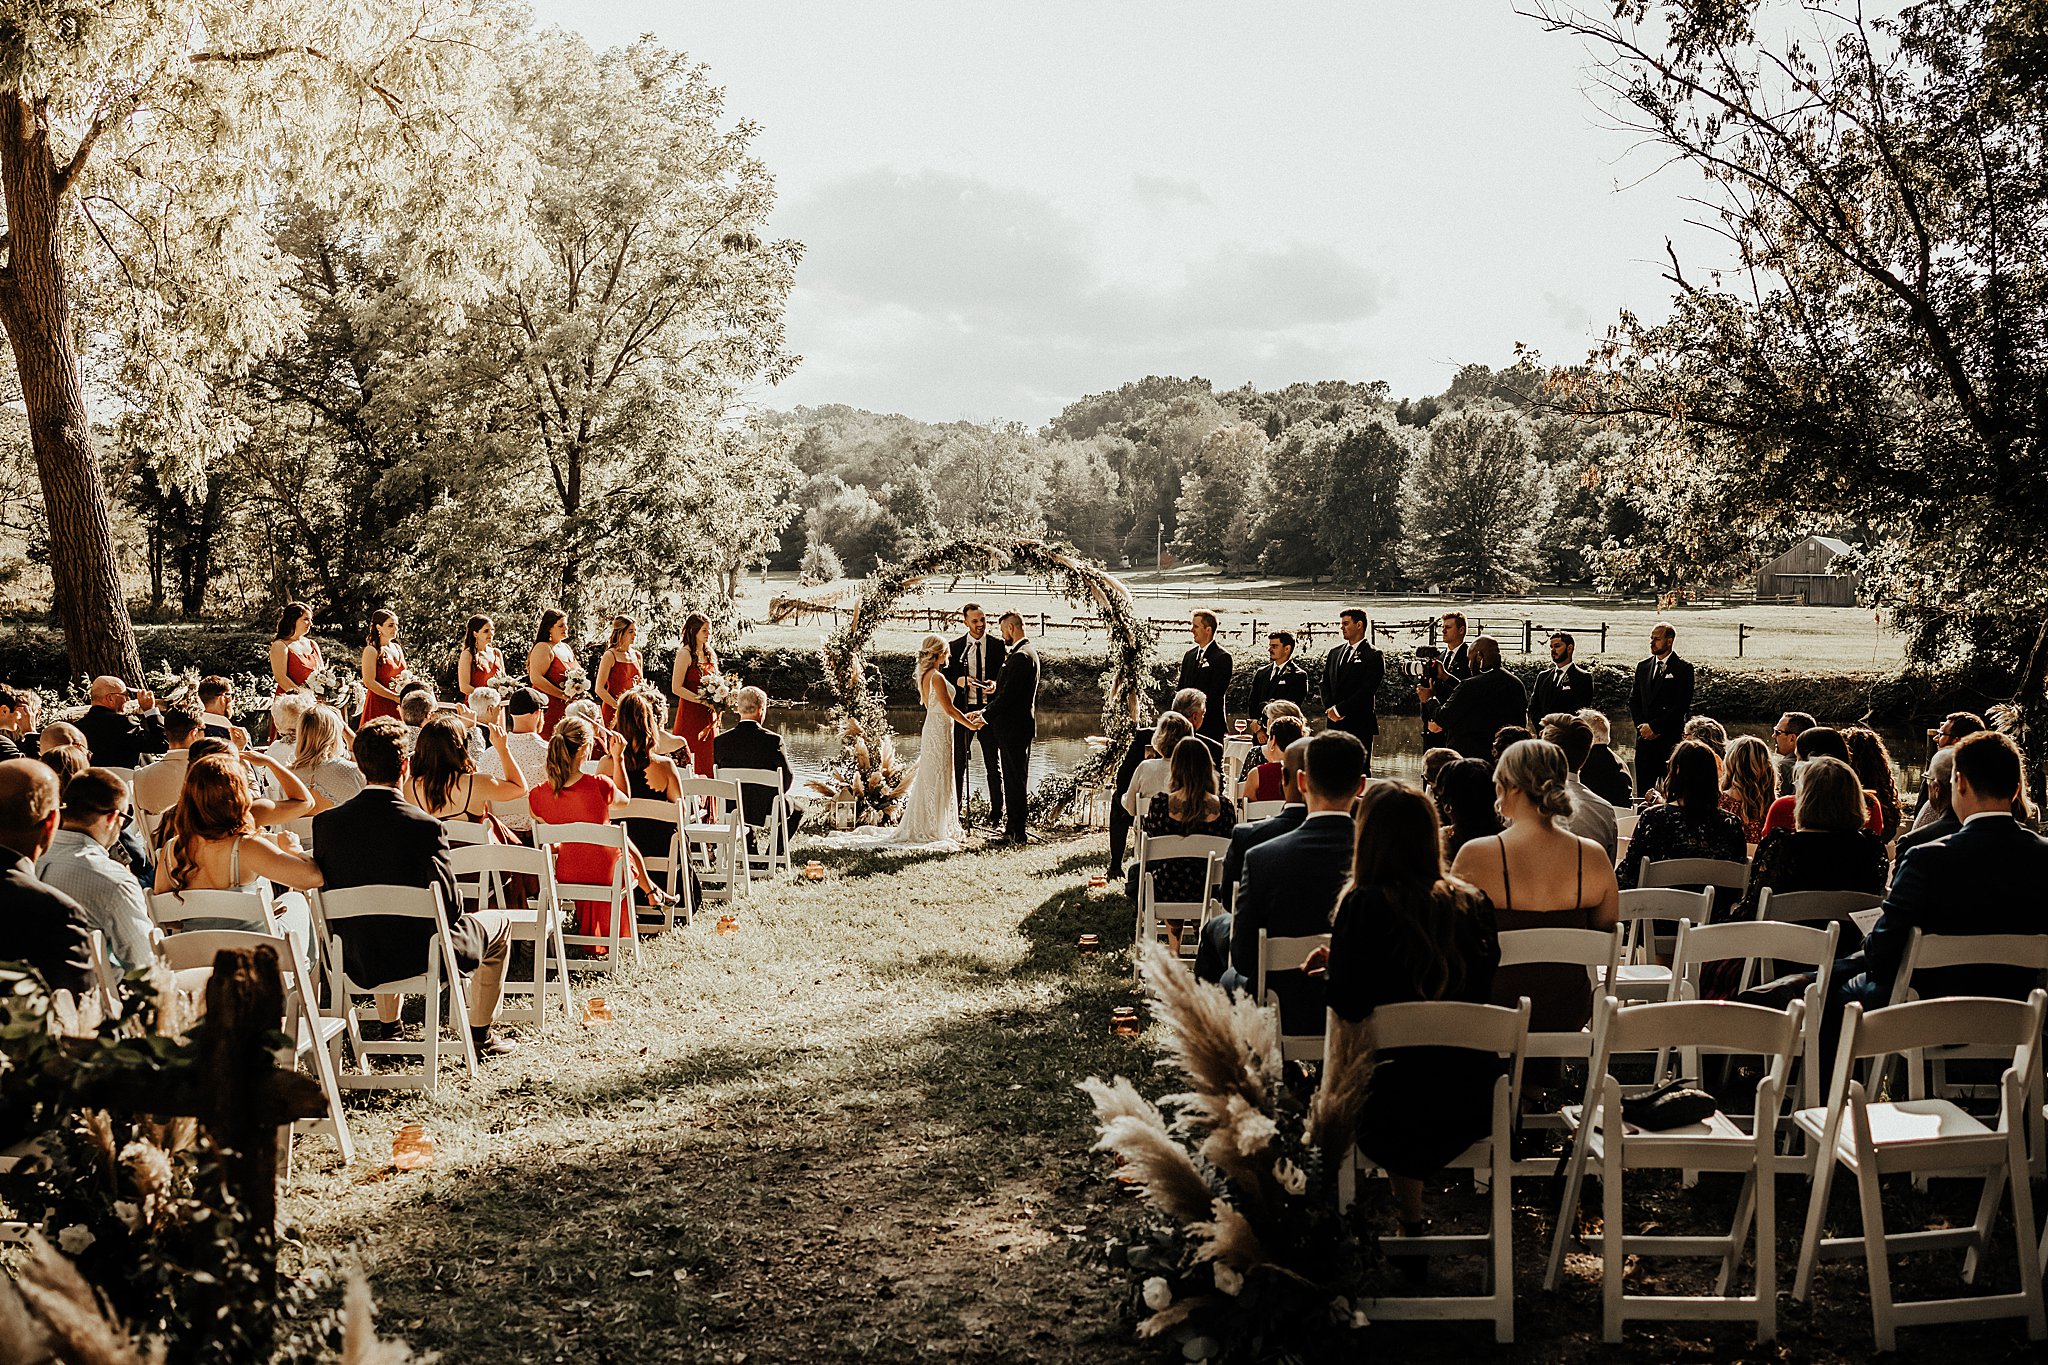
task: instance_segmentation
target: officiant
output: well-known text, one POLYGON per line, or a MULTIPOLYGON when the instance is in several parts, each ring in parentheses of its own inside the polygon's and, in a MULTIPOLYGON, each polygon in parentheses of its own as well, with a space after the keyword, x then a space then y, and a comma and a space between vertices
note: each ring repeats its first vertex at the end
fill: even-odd
MULTIPOLYGON (((1001 638, 990 635, 982 606, 971 602, 962 609, 964 633, 951 642, 946 676, 955 688, 955 704, 964 714, 978 714, 983 710, 1008 650, 1001 638)), ((953 753, 954 789, 964 810, 969 787, 965 779, 972 748, 979 738, 991 808, 991 825, 1002 828, 1005 805, 998 740, 991 730, 955 725, 953 753)))

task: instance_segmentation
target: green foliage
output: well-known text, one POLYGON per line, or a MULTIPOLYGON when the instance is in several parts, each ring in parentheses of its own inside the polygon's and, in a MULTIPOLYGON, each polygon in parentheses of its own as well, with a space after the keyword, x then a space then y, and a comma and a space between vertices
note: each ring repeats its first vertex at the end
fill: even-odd
POLYGON ((1466 592, 1516 591, 1526 587, 1548 514, 1550 491, 1536 457, 1530 424, 1510 413, 1470 407, 1438 417, 1428 429, 1426 442, 1413 455, 1402 490, 1415 574, 1425 581, 1466 592))

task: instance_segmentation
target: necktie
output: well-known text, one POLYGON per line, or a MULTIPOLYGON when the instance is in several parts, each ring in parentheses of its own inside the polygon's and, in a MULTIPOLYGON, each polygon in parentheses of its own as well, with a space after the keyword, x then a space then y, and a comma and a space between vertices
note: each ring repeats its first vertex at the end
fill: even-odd
POLYGON ((974 680, 979 681, 983 679, 982 658, 982 643, 979 639, 971 642, 971 675, 974 680))

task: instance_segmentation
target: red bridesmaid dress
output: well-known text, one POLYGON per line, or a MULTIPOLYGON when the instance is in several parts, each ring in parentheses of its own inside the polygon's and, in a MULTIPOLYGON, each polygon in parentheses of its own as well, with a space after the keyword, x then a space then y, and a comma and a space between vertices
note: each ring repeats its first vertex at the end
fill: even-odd
POLYGON ((472 681, 471 694, 484 687, 495 685, 502 672, 503 657, 501 652, 493 647, 481 655, 473 655, 471 673, 472 681))
MULTIPOLYGON (((312 675, 319 670, 322 662, 318 644, 309 637, 287 645, 286 675, 297 688, 304 686, 312 675)), ((274 688, 274 696, 286 695, 286 689, 274 688)))
MULTIPOLYGON (((543 676, 558 689, 564 685, 573 656, 564 645, 553 646, 551 661, 543 676)), ((566 699, 558 696, 548 696, 541 731, 544 738, 550 738, 565 713, 567 703, 566 699)))
MULTIPOLYGON (((605 681, 604 690, 614 697, 622 697, 642 679, 643 672, 640 660, 635 654, 615 659, 605 681)), ((604 723, 608 729, 615 725, 615 706, 608 704, 603 707, 604 723)))
MULTIPOLYGON (((402 651, 394 645, 380 648, 376 668, 376 679, 379 684, 388 688, 392 687, 398 677, 405 672, 406 667, 402 651)), ((359 728, 371 720, 386 716, 396 717, 400 714, 397 701, 367 690, 359 721, 359 728)))
MULTIPOLYGON (((712 747, 715 736, 716 714, 707 706, 678 697, 671 731, 684 738, 690 751, 693 769, 698 776, 712 778, 714 769, 712 747)), ((694 660, 684 675, 684 687, 697 693, 702 686, 703 670, 694 660)))

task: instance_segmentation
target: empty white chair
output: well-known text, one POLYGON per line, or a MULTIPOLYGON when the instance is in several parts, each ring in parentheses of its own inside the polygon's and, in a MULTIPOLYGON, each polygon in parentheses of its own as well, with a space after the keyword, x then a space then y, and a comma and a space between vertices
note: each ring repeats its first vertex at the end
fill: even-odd
POLYGON ((478 1064, 471 1034, 466 983, 455 954, 440 888, 376 885, 314 892, 315 918, 327 943, 328 983, 327 1013, 343 1017, 358 1069, 341 1077, 345 1088, 376 1089, 420 1089, 432 1097, 438 1086, 444 1022, 455 1034, 460 1058, 472 1079, 478 1064), (432 926, 418 974, 396 981, 364 985, 350 979, 335 924, 367 915, 428 921, 432 926), (354 999, 355 995, 421 995, 426 1003, 422 1042, 372 1041, 363 1037, 354 999), (374 1056, 418 1056, 425 1062, 422 1072, 373 1072, 370 1061, 374 1056))
POLYGON ((1619 1343, 1627 1318, 1753 1319, 1760 1343, 1774 1339, 1776 1326, 1775 1132, 1788 1071, 1799 1044, 1803 1005, 1780 1011, 1722 1001, 1678 1001, 1628 1006, 1608 996, 1599 1003, 1594 1025, 1597 1042, 1584 1105, 1564 1111, 1574 1139, 1544 1287, 1555 1289, 1568 1245, 1575 1241, 1580 1194, 1588 1172, 1597 1173, 1602 1186, 1603 1340, 1619 1343), (1769 1065, 1758 1087, 1753 1132, 1718 1110, 1701 1122, 1661 1131, 1637 1131, 1623 1120, 1623 1088, 1611 1073, 1612 1058, 1628 1052, 1660 1052, 1678 1046, 1720 1053, 1762 1055, 1769 1065), (1628 1235, 1625 1226, 1625 1171, 1656 1168, 1737 1173, 1745 1178, 1729 1233, 1721 1236, 1628 1235), (1714 1295, 1627 1295, 1623 1274, 1629 1256, 1715 1257, 1722 1263, 1714 1295), (1750 1295, 1731 1292, 1754 1221, 1756 1283, 1750 1295))
POLYGON ((1606 982, 1610 994, 1629 1001, 1663 1000, 1671 996, 1673 970, 1658 961, 1660 957, 1668 960, 1676 940, 1659 932, 1658 926, 1684 920, 1697 924, 1706 924, 1714 906, 1712 890, 1691 891, 1673 888, 1633 888, 1620 892, 1619 918, 1623 933, 1620 964, 1615 975, 1606 982))
POLYGON ((1875 1344, 1880 1351, 1894 1350, 1898 1327, 2013 1316, 2026 1318, 2029 1340, 2048 1338, 2021 1112, 2036 1069, 2048 993, 2037 989, 2023 1002, 1976 997, 1949 997, 1902 1004, 1865 1013, 1856 1003, 1847 1006, 1826 1109, 1798 1111, 1796 1122, 1817 1144, 1813 1187, 1793 1295, 1803 1303, 1811 1293, 1814 1265, 1820 1257, 1861 1255, 1866 1261, 1875 1344), (1873 1103, 1854 1074, 1857 1060, 1954 1045, 1997 1048, 2012 1058, 2000 1081, 2001 1099, 1994 1126, 1988 1126, 1946 1099, 1932 1098, 1873 1103), (1962 1278, 1973 1283, 1989 1240, 1999 1204, 2009 1185, 2015 1226, 2019 1285, 2013 1293, 1897 1303, 1893 1300, 1888 1261, 1890 1254, 1967 1247, 1962 1278), (1980 1178, 1983 1183, 1976 1218, 1970 1226, 1887 1233, 1879 1183, 1883 1175, 1906 1172, 1980 1178), (1855 1177, 1862 1219, 1861 1236, 1826 1238, 1822 1235, 1836 1166, 1846 1167, 1855 1177))
POLYGON ((568 959, 570 971, 612 973, 625 967, 628 955, 635 966, 641 961, 636 915, 632 899, 627 833, 622 825, 591 823, 552 824, 536 821, 534 828, 535 844, 556 856, 555 889, 566 913, 576 913, 578 900, 603 904, 603 924, 609 931, 591 934, 561 930, 563 946, 587 949, 586 955, 568 959), (593 845, 616 850, 611 880, 606 883, 570 883, 559 876, 559 849, 565 845, 593 845))
MULTIPOLYGON (((1503 931, 1498 936, 1501 969, 1524 965, 1571 965, 1583 971, 1596 1008, 1602 993, 1601 983, 1615 976, 1623 933, 1619 925, 1608 931, 1573 928, 1538 928, 1503 931)), ((1528 1058, 1590 1059, 1595 1041, 1589 1025, 1573 1030, 1529 1029, 1524 1053, 1528 1058)), ((1555 1169, 1555 1157, 1530 1157, 1514 1163, 1515 1175, 1545 1174, 1555 1169)), ((1562 1122, 1560 1115, 1536 1113, 1521 1116, 1523 1126, 1557 1128, 1562 1122)), ((1515 1095, 1519 1109, 1520 1092, 1515 1095)))
POLYGON ((698 873, 701 886, 708 896, 714 892, 728 905, 738 895, 749 894, 745 825, 738 782, 685 776, 681 780, 681 800, 685 805, 701 802, 704 808, 684 825, 685 852, 698 873))
MULTIPOLYGON (((794 874, 787 819, 790 808, 779 770, 718 767, 713 770, 715 780, 737 783, 744 797, 747 788, 759 788, 773 794, 762 825, 749 825, 752 837, 746 851, 749 877, 758 869, 766 876, 794 874)), ((740 809, 744 820, 744 798, 740 809)))
POLYGON ((1279 815, 1285 808, 1285 801, 1247 801, 1243 803, 1241 822, 1257 821, 1279 815))
POLYGON ((503 910, 511 918, 513 942, 528 941, 532 949, 531 973, 524 980, 507 972, 499 1017, 508 1022, 544 1024, 548 999, 556 996, 566 1018, 571 1008, 568 961, 562 922, 562 909, 554 878, 554 861, 549 849, 489 842, 452 847, 449 864, 460 882, 475 879, 477 908, 503 910), (530 878, 533 886, 523 906, 512 905, 514 878, 530 878), (551 964, 556 972, 551 988, 548 975, 551 964))
POLYGON ((666 890, 671 898, 668 904, 642 910, 639 923, 664 933, 673 926, 679 911, 686 926, 692 921, 695 907, 692 883, 684 853, 684 817, 682 803, 661 798, 630 798, 614 819, 623 822, 635 820, 658 821, 668 828, 668 837, 661 842, 666 851, 659 855, 642 850, 641 856, 650 880, 666 890))
MULTIPOLYGON (((1254 999, 1263 1007, 1278 1009, 1278 998, 1269 993, 1268 978, 1270 973, 1299 970, 1314 951, 1329 946, 1332 937, 1329 933, 1292 937, 1270 937, 1263 927, 1258 930, 1258 961, 1254 999)), ((1324 1033, 1288 1034, 1283 1027, 1278 1034, 1283 1061, 1320 1061, 1324 1054, 1324 1033)))
MULTIPOLYGON (((1223 863, 1231 841, 1225 836, 1199 835, 1177 836, 1160 835, 1145 841, 1145 862, 1139 880, 1138 943, 1170 939, 1165 923, 1170 920, 1198 926, 1207 920, 1216 892, 1220 889, 1223 863), (1159 899, 1152 863, 1171 859, 1206 859, 1207 865, 1199 901, 1169 902, 1159 899)), ((1178 946, 1182 958, 1192 958, 1198 939, 1198 932, 1182 931, 1178 946)))

